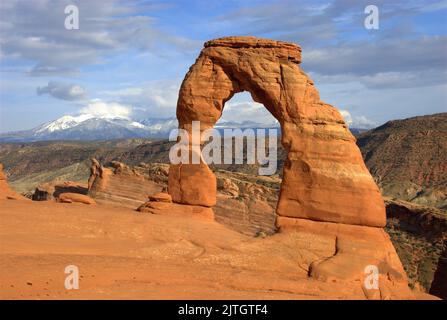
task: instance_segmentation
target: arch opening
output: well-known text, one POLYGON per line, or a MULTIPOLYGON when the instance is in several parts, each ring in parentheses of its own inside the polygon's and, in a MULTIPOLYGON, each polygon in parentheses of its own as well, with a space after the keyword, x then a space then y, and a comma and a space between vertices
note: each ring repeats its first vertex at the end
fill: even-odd
POLYGON ((217 179, 217 187, 216 204, 213 208, 216 220, 237 231, 252 236, 260 236, 272 234, 276 231, 276 210, 280 189, 281 180, 282 148, 278 150, 280 133, 280 124, 262 103, 254 102, 249 92, 243 91, 236 94, 223 104, 223 110, 219 119, 213 127, 220 132, 222 144, 221 155, 222 163, 209 165, 217 179), (267 169, 273 159, 275 171, 270 174, 260 176, 260 173, 271 173, 267 170, 259 171, 260 167, 267 169), (269 131, 275 130, 274 140, 274 146, 270 149, 269 131), (225 163, 226 154, 231 154, 232 163, 225 163), (261 152, 257 152, 260 145, 265 149, 261 152), (232 134, 225 136, 225 131, 232 134), (260 160, 257 154, 262 153, 260 160), (271 152, 275 152, 275 157, 272 156, 271 152))

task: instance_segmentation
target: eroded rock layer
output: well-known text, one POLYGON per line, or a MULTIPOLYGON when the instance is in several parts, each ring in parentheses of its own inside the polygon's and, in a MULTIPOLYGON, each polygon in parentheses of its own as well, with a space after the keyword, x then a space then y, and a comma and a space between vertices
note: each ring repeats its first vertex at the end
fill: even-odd
MULTIPOLYGON (((385 223, 385 208, 379 190, 367 169, 355 141, 340 113, 332 106, 321 101, 313 82, 300 68, 301 56, 301 48, 295 44, 250 37, 227 37, 206 42, 198 58, 185 77, 180 90, 177 108, 177 116, 180 128, 191 131, 193 121, 200 121, 202 131, 213 127, 221 116, 225 103, 237 92, 248 91, 256 102, 262 103, 281 124, 282 132, 282 143, 288 154, 284 167, 284 178, 277 207, 277 214, 281 216, 359 225, 383 227, 385 223)), ((170 167, 169 191, 175 202, 196 205, 211 206, 215 205, 215 178, 206 165, 183 164, 170 167)))
POLYGON ((91 175, 89 181, 89 187, 88 195, 94 199, 97 203, 112 204, 135 209, 148 200, 148 195, 152 195, 160 192, 164 187, 152 181, 147 179, 142 175, 122 163, 117 162, 113 162, 111 168, 103 167, 92 161, 92 166, 91 175))

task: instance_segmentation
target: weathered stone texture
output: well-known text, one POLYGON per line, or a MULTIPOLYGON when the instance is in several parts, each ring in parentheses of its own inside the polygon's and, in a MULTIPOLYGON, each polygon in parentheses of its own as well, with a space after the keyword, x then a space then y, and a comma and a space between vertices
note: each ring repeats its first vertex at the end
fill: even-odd
MULTIPOLYGON (((198 58, 185 77, 180 90, 177 108, 177 116, 180 128, 191 131, 192 121, 200 121, 202 131, 213 127, 221 116, 225 103, 236 93, 247 90, 256 102, 262 103, 281 124, 282 132, 282 143, 288 153, 284 168, 284 178, 277 207, 277 214, 281 216, 350 224, 381 227, 385 226, 385 207, 378 188, 366 167, 354 138, 337 109, 321 101, 313 82, 300 68, 301 50, 299 46, 294 44, 251 37, 227 37, 206 42, 198 58)), ((174 202, 196 205, 211 206, 215 205, 216 189, 214 176, 206 165, 181 164, 170 167, 169 190, 174 202)))

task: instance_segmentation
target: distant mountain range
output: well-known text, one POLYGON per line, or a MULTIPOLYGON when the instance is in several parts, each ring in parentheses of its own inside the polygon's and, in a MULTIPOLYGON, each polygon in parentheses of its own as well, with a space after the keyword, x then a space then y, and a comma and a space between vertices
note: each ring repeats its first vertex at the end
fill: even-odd
MULTIPOLYGON (((104 116, 100 117, 88 114, 83 114, 76 116, 67 115, 53 121, 48 122, 29 130, 10 132, 0 134, 0 142, 26 142, 43 141, 66 140, 107 140, 137 138, 164 139, 168 137, 171 130, 176 129, 178 125, 177 118, 148 119, 134 120, 122 117, 110 117, 104 116)), ((276 120, 271 123, 259 123, 249 120, 239 122, 235 121, 220 121, 216 124, 215 128, 220 131, 227 128, 235 129, 236 128, 245 129, 250 128, 254 129, 259 128, 279 128, 279 124, 276 120)), ((350 129, 355 135, 367 129, 350 129)))
POLYGON ((159 119, 136 121, 122 117, 100 117, 87 114, 83 114, 76 116, 71 116, 67 115, 55 120, 41 125, 29 130, 4 133, 0 135, 0 142, 25 142, 57 140, 104 140, 134 138, 162 138, 166 137, 170 130, 177 127, 177 123, 176 119, 159 119))

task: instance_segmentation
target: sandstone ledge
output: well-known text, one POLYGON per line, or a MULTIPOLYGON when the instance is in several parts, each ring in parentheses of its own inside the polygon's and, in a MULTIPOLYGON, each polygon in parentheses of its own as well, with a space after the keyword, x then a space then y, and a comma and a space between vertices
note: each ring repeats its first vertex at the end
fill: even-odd
POLYGON ((241 48, 245 47, 266 48, 285 48, 290 49, 297 50, 301 52, 301 47, 294 43, 287 42, 268 39, 259 38, 251 36, 231 36, 229 37, 224 37, 215 39, 205 42, 204 47, 218 47, 216 46, 224 47, 241 48))

